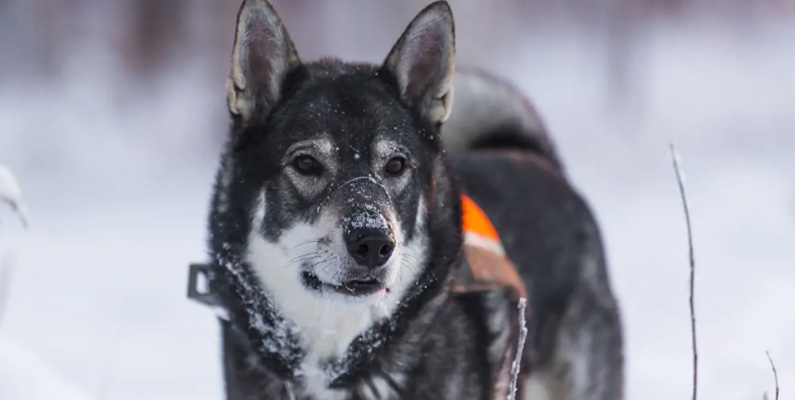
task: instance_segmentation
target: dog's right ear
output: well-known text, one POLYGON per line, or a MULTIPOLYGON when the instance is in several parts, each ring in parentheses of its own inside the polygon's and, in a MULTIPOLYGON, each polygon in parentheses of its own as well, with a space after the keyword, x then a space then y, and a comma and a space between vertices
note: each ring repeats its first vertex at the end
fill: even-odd
POLYGON ((455 39, 453 15, 447 1, 436 1, 421 11, 408 26, 388 55, 382 67, 395 77, 403 100, 419 111, 422 117, 435 126, 440 125, 448 119, 452 107, 453 89, 452 85, 455 61, 455 39))
POLYGON ((283 81, 288 72, 302 64, 293 44, 280 18, 268 0, 244 0, 238 14, 231 69, 228 84, 228 103, 230 112, 241 119, 245 125, 255 112, 264 112, 279 99, 283 81))

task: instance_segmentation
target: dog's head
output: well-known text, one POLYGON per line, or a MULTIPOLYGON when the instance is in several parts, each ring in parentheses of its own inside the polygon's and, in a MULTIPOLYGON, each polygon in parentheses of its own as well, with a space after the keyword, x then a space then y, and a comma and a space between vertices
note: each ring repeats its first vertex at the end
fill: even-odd
MULTIPOLYGON (((349 64, 334 60, 302 63, 278 15, 266 0, 246 0, 239 13, 229 81, 228 102, 233 121, 229 146, 218 181, 215 202, 217 229, 246 230, 241 252, 267 290, 282 307, 305 297, 369 304, 391 299, 397 301, 427 268, 431 219, 442 217, 452 226, 451 214, 441 208, 447 197, 435 195, 442 188, 449 188, 449 182, 438 182, 445 168, 438 129, 450 114, 455 50, 453 20, 449 6, 444 1, 429 5, 412 21, 381 65, 349 64)), ((445 206, 452 209, 454 200, 445 206)))

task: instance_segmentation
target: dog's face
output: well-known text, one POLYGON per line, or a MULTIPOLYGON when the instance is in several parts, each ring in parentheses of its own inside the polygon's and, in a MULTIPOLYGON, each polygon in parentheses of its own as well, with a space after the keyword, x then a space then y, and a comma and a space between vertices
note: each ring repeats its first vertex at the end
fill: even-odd
POLYGON ((337 318, 336 323, 354 324, 353 332, 372 322, 373 318, 390 314, 410 286, 416 284, 428 257, 427 205, 434 200, 435 177, 442 165, 438 128, 450 115, 454 53, 453 15, 445 2, 431 4, 412 21, 381 66, 348 64, 332 60, 302 64, 287 32, 270 4, 264 0, 245 0, 239 14, 229 85, 229 108, 233 118, 232 136, 216 194, 216 207, 218 214, 245 214, 245 224, 232 215, 226 225, 250 226, 243 256, 282 311, 301 325, 324 325, 323 318, 337 318), (345 316, 328 304, 348 304, 345 316), (359 310, 368 317, 355 315, 359 310))
MULTIPOLYGON (((343 75, 330 79, 307 79, 281 108, 275 109, 261 128, 245 132, 246 150, 252 163, 246 168, 264 171, 259 182, 261 193, 253 208, 254 229, 250 238, 252 257, 262 257, 268 265, 265 277, 269 286, 295 280, 310 294, 357 301, 373 301, 386 296, 402 278, 412 277, 419 269, 424 245, 423 240, 424 200, 430 193, 431 172, 439 150, 432 134, 389 89, 388 85, 375 77, 343 75)), ((312 66, 310 73, 333 66, 312 66)))

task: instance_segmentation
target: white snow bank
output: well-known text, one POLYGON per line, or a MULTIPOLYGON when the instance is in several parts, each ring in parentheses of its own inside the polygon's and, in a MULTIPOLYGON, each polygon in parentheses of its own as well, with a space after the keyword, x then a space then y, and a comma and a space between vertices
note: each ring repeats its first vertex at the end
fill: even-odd
POLYGON ((87 400, 93 398, 72 383, 51 366, 49 362, 30 351, 14 341, 9 339, 0 337, 0 399, 7 400, 87 400))

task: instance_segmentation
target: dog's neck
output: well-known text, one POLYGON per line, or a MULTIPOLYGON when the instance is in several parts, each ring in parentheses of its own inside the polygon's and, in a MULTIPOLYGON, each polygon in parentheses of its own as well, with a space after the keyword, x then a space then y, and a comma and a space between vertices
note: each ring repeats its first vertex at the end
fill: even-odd
POLYGON ((210 291, 218 294, 220 305, 225 311, 225 317, 231 328, 244 338, 245 346, 260 359, 259 363, 267 367, 272 373, 285 380, 293 380, 304 354, 300 341, 299 333, 294 325, 276 313, 276 309, 270 300, 258 285, 251 270, 235 256, 227 252, 215 255, 215 264, 211 270, 210 291))
POLYGON ((355 384, 362 372, 371 370, 376 360, 380 359, 377 369, 391 369, 390 363, 382 358, 387 342, 393 347, 404 335, 427 329, 435 313, 449 297, 450 276, 438 277, 430 272, 424 278, 428 283, 407 294, 396 310, 388 317, 372 325, 352 341, 342 353, 323 359, 309 359, 315 356, 306 345, 300 328, 291 321, 279 314, 278 309, 254 280, 254 275, 248 266, 240 262, 224 261, 217 257, 215 273, 219 275, 217 291, 221 292, 229 324, 246 343, 246 347, 257 356, 257 363, 283 381, 294 383, 300 387, 300 382, 309 380, 307 365, 321 370, 309 373, 322 373, 329 388, 343 389, 355 384), (422 313, 423 319, 415 318, 422 313))

